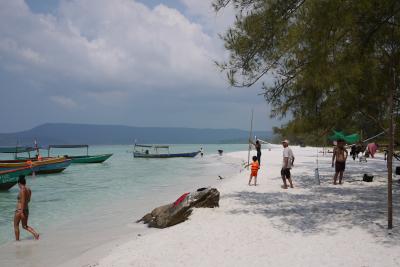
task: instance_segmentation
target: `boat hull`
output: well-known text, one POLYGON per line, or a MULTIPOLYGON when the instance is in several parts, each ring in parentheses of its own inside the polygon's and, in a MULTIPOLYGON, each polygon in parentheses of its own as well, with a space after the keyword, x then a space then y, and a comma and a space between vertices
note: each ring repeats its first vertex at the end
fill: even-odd
POLYGON ((13 160, 15 161, 10 160, 0 161, 0 171, 5 170, 10 170, 18 168, 31 167, 32 171, 36 174, 45 174, 62 172, 66 168, 70 165, 72 161, 66 158, 46 158, 40 161, 32 161, 32 165, 28 164, 28 162, 23 160, 13 160))
POLYGON ((72 163, 101 163, 105 161, 113 155, 114 154, 104 154, 100 155, 96 155, 80 156, 68 156, 66 157, 72 160, 72 163))
POLYGON ((172 158, 183 157, 187 157, 191 158, 194 157, 200 153, 200 151, 196 151, 196 152, 183 153, 167 154, 148 154, 144 153, 136 152, 133 153, 135 158, 172 158))
POLYGON ((0 171, 0 190, 5 191, 3 190, 8 190, 16 184, 17 184, 19 176, 22 175, 28 175, 32 173, 32 170, 29 168, 18 168, 20 169, 15 169, 4 171, 0 171))

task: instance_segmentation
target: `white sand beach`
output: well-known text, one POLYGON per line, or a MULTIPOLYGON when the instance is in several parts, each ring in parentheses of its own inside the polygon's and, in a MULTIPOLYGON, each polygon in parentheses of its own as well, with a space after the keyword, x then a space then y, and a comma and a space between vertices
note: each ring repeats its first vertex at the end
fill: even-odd
MULTIPOLYGON (((220 207, 212 209, 195 209, 189 220, 181 224, 165 229, 149 231, 127 242, 115 243, 103 252, 98 259, 90 259, 83 257, 70 262, 71 266, 155 266, 400 266, 400 191, 398 182, 394 182, 394 230, 386 230, 386 192, 385 163, 382 154, 364 164, 348 158, 343 185, 333 186, 332 181, 333 169, 330 165, 332 155, 323 156, 319 154, 319 166, 321 178, 321 185, 317 185, 313 175, 316 167, 317 148, 292 147, 296 159, 292 172, 295 188, 286 190, 281 188, 280 172, 282 157, 282 147, 274 146, 271 151, 263 150, 261 169, 259 173, 259 186, 247 186, 249 171, 244 171, 232 177, 227 177, 216 187, 221 191, 220 207), (361 181, 364 173, 374 173, 374 182, 367 183, 361 181)), ((243 151, 229 154, 247 161, 247 152, 243 151)))

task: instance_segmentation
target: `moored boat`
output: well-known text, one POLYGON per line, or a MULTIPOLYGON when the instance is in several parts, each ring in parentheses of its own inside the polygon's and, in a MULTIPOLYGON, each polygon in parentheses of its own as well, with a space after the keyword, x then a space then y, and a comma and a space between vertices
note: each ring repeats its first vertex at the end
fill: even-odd
POLYGON ((135 144, 134 147, 133 152, 133 156, 136 158, 168 158, 185 157, 192 158, 199 154, 201 152, 200 151, 181 153, 170 153, 169 150, 169 146, 163 145, 145 145, 135 144), (161 149, 166 149, 168 153, 159 153, 160 148, 161 149))
POLYGON ((13 170, 0 171, 0 190, 8 190, 15 185, 18 181, 19 176, 23 175, 27 175, 31 174, 32 170, 28 167, 23 167, 25 168, 11 169, 13 170))
POLYGON ((15 160, 0 160, 0 171, 9 170, 19 168, 30 167, 35 174, 45 174, 62 172, 66 168, 71 164, 71 160, 63 157, 57 158, 44 158, 41 160, 32 159, 22 160, 23 159, 15 160))
POLYGON ((12 160, 0 160, 0 171, 10 170, 18 168, 30 167, 35 174, 45 174, 62 172, 66 168, 71 164, 71 160, 63 157, 35 158, 31 158, 30 152, 34 151, 38 151, 38 148, 26 147, 0 147, 0 153, 8 153, 15 154, 16 159, 12 160), (18 153, 28 153, 28 157, 24 158, 18 157, 18 153))
POLYGON ((50 156, 50 150, 53 148, 70 148, 68 149, 75 148, 86 148, 86 155, 72 156, 74 155, 64 155, 64 158, 65 157, 72 160, 72 163, 101 163, 105 161, 113 155, 112 153, 108 154, 89 155, 88 150, 89 146, 87 145, 50 145, 48 148, 48 156, 50 156))

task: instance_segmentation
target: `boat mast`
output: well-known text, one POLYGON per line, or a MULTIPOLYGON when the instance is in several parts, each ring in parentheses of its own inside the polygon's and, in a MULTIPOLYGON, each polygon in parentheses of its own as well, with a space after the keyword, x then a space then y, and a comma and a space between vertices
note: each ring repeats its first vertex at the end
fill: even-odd
POLYGON ((253 115, 254 111, 252 108, 251 122, 250 129, 249 138, 248 143, 249 141, 248 154, 248 164, 247 168, 249 168, 250 158, 251 144, 250 140, 252 136, 253 124, 253 115))

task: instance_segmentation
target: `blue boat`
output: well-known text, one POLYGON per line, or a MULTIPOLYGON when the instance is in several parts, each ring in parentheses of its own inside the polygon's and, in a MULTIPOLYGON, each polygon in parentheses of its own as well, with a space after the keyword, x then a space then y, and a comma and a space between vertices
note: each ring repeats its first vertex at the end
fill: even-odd
POLYGON ((144 145, 136 144, 134 145, 133 156, 136 158, 172 158, 181 157, 192 158, 196 156, 201 152, 199 151, 183 153, 169 153, 169 146, 163 145, 144 145), (166 149, 168 153, 159 153, 160 148, 161 149, 166 149))
POLYGON ((62 157, 57 158, 44 158, 41 160, 31 159, 21 160, 0 160, 0 171, 16 169, 17 168, 30 167, 35 174, 45 174, 62 172, 66 168, 71 164, 72 160, 62 157))
POLYGON ((15 154, 15 158, 19 159, 9 160, 0 160, 0 171, 10 170, 18 168, 22 168, 27 167, 31 168, 35 174, 40 174, 57 173, 62 171, 66 168, 71 164, 72 160, 64 157, 54 157, 38 158, 40 159, 30 157, 30 152, 37 150, 37 148, 25 147, 4 147, 0 149, 0 153, 10 153, 15 154), (28 153, 28 158, 19 158, 17 156, 18 153, 28 153))
POLYGON ((61 157, 59 158, 48 158, 44 159, 47 160, 46 164, 40 164, 38 161, 38 166, 33 166, 33 171, 37 174, 46 174, 57 173, 61 172, 67 168, 72 162, 72 160, 67 158, 61 157))

